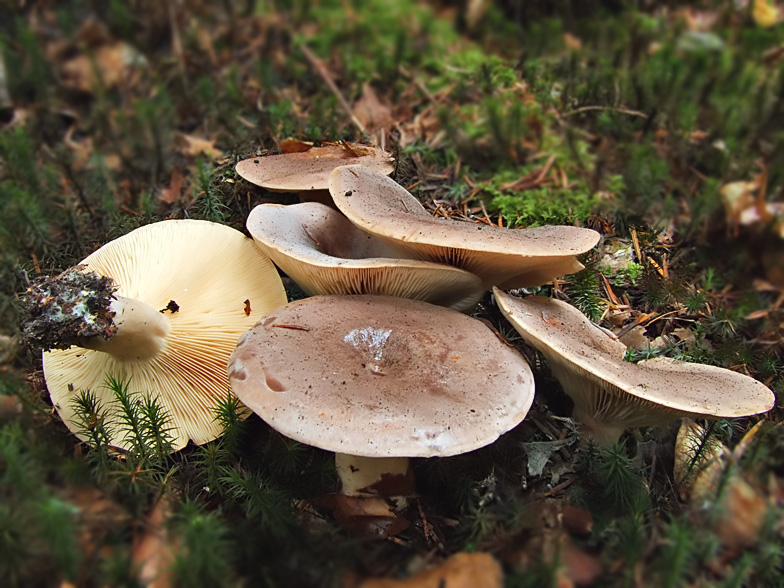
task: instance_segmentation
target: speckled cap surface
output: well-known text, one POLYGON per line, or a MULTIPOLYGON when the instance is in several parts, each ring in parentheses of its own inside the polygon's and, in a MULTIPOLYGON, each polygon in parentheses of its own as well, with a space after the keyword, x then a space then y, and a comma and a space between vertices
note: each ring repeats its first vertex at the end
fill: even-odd
POLYGON ((383 150, 363 145, 353 145, 352 150, 339 145, 330 145, 321 147, 315 147, 303 152, 281 154, 250 158, 237 163, 236 170, 241 177, 251 183, 265 188, 270 191, 295 192, 313 190, 327 190, 328 178, 332 170, 339 166, 354 164, 366 166, 383 175, 389 175, 394 169, 394 162, 392 156, 383 150))
POLYGON ((227 366, 232 387, 239 399, 281 433, 297 441, 339 453, 370 457, 427 457, 456 455, 487 445, 522 421, 533 402, 534 384, 531 370, 523 357, 505 344, 482 322, 452 310, 417 301, 381 296, 319 296, 298 301, 273 310, 241 339, 227 366))
POLYGON ((554 278, 578 271, 584 268, 575 257, 594 248, 600 236, 594 230, 569 226, 545 226, 528 229, 508 229, 485 224, 432 217, 414 196, 392 179, 365 167, 347 165, 335 169, 330 175, 329 188, 335 204, 354 224, 386 241, 389 246, 411 257, 453 265, 478 275, 488 287, 494 285, 504 288, 528 287, 544 284, 554 278))
MULTIPOLYGON (((746 375, 715 366, 677 361, 670 358, 661 357, 637 363, 628 362, 623 359, 626 348, 622 343, 613 340, 590 322, 578 309, 562 301, 536 296, 521 298, 511 296, 495 288, 494 294, 502 312, 528 343, 537 348, 551 362, 585 379, 585 390, 600 382, 609 394, 620 398, 622 393, 642 402, 639 410, 646 411, 654 404, 674 415, 726 418, 747 416, 765 412, 773 407, 775 396, 765 385, 746 375)), ((573 397, 580 392, 573 384, 566 391, 573 397)), ((633 411, 628 407, 617 411, 631 415, 633 411)), ((602 409, 610 414, 615 410, 606 405, 602 409)), ((639 426, 637 422, 632 421, 626 426, 639 426)))

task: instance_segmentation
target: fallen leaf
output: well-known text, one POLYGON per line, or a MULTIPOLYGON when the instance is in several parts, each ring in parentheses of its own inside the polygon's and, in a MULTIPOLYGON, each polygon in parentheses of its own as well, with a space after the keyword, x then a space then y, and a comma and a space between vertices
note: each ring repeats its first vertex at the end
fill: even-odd
POLYGON ((776 25, 782 19, 778 9, 768 0, 754 0, 752 11, 752 15, 753 19, 757 25, 763 28, 770 28, 776 25))
POLYGON ((161 189, 161 193, 159 197, 160 200, 165 203, 171 205, 177 202, 181 195, 184 182, 184 176, 179 168, 174 168, 172 172, 169 184, 169 187, 161 189))
POLYGON ((381 100, 371 85, 366 82, 363 86, 362 96, 356 101, 353 107, 354 116, 359 120, 368 132, 375 137, 382 132, 388 134, 395 122, 390 108, 385 104, 381 100))
POLYGON ((563 567, 563 571, 566 577, 575 584, 582 586, 593 585, 601 575, 603 571, 602 565, 597 558, 587 553, 575 545, 571 538, 567 535, 562 535, 561 542, 560 562, 563 567))
POLYGON ((565 530, 574 535, 589 536, 593 528, 594 521, 590 512, 584 509, 566 505, 561 512, 561 522, 565 530))
POLYGON ((465 11, 465 20, 468 31, 474 31, 483 19, 491 2, 488 0, 467 0, 465 11))
POLYGON ((730 473, 730 477, 721 484, 721 478, 728 475, 726 470, 730 463, 738 463, 761 428, 763 421, 759 422, 750 429, 732 451, 724 445, 714 439, 701 450, 705 457, 697 464, 691 467, 696 449, 700 446, 705 429, 690 419, 684 419, 677 436, 675 449, 674 480, 682 497, 689 503, 699 508, 701 513, 706 511, 719 499, 717 518, 711 522, 711 528, 719 538, 723 546, 732 554, 757 545, 770 504, 775 501, 765 495, 761 489, 751 484, 744 476, 743 472, 736 474, 730 473), (725 487, 719 498, 717 493, 719 486, 725 487))
POLYGON ((213 159, 217 159, 222 155, 222 151, 216 147, 214 140, 204 139, 188 134, 180 133, 176 135, 182 154, 192 157, 201 155, 205 155, 213 159))
POLYGON ((582 43, 580 39, 574 35, 568 32, 563 34, 563 40, 566 47, 571 50, 575 51, 579 51, 582 47, 582 43))
POLYGON ((116 41, 116 43, 99 47, 90 54, 83 53, 65 62, 62 66, 62 75, 65 84, 84 92, 91 93, 99 85, 105 88, 111 88, 123 84, 131 84, 137 79, 139 70, 146 62, 143 56, 135 49, 126 43, 116 41))
POLYGON ((754 193, 758 187, 756 182, 737 181, 726 184, 720 188, 721 201, 724 206, 728 222, 731 224, 737 224, 742 211, 754 205, 755 201, 755 197, 754 193))
POLYGON ((500 564, 490 555, 486 553, 457 553, 435 568, 418 573, 406 579, 390 579, 386 578, 368 579, 361 583, 359 588, 494 588, 503 586, 503 576, 500 564))
POLYGON ((309 151, 314 146, 313 142, 309 142, 303 141, 289 137, 281 140, 279 145, 282 152, 285 153, 299 153, 309 151))
POLYGON ((170 517, 171 501, 166 494, 158 502, 147 517, 141 532, 134 537, 132 552, 132 563, 137 572, 137 577, 140 584, 148 588, 167 588, 172 585, 171 568, 174 562, 176 546, 176 541, 171 537, 165 526, 166 520, 170 517))

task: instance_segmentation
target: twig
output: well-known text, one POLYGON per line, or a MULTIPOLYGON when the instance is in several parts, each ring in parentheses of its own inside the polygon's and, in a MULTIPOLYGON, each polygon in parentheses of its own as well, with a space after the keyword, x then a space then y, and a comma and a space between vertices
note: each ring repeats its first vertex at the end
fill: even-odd
POLYGON ((625 108, 602 106, 584 106, 562 114, 561 116, 565 117, 581 113, 595 111, 611 111, 647 119, 650 117, 643 112, 625 108))
POLYGON ((303 44, 300 48, 307 59, 316 72, 328 86, 350 118, 352 123, 357 127, 360 132, 364 134, 367 132, 363 124, 357 118, 353 112, 353 110, 345 98, 341 93, 324 64, 314 55, 307 46, 303 44))

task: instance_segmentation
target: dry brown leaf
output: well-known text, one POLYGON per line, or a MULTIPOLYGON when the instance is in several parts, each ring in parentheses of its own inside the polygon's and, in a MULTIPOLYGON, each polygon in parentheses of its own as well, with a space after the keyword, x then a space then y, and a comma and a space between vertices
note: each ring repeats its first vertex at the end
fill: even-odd
POLYGON ((457 553, 435 568, 418 573, 406 579, 390 579, 386 578, 368 579, 360 584, 360 588, 494 588, 503 586, 503 576, 501 566, 491 555, 484 553, 457 553))
POLYGON ((217 159, 222 155, 222 151, 216 147, 214 140, 204 139, 192 135, 188 135, 180 132, 176 137, 180 146, 180 149, 183 154, 191 157, 195 157, 201 155, 205 155, 213 159, 217 159))
POLYGON ((280 141, 279 146, 283 153, 299 153, 309 151, 314 146, 313 142, 302 141, 294 138, 289 137, 280 141))
MULTIPOLYGON (((716 501, 719 482, 730 462, 737 463, 760 430, 763 421, 758 422, 744 436, 732 452, 721 443, 716 443, 703 450, 708 457, 707 463, 697 471, 693 473, 687 471, 694 449, 702 434, 703 428, 690 419, 684 419, 676 440, 675 454, 674 479, 681 495, 688 502, 702 508, 716 501)), ((749 483, 742 474, 730 476, 726 482, 720 505, 719 517, 712 525, 713 530, 730 553, 736 553, 743 549, 753 547, 758 541, 771 500, 758 488, 749 483)))
POLYGON ((179 168, 174 168, 171 175, 169 187, 161 189, 161 193, 159 197, 160 200, 165 203, 171 205, 175 203, 179 200, 182 193, 182 189, 184 184, 184 176, 182 172, 179 168))
POLYGON ((561 540, 561 545, 560 562, 562 565, 565 576, 575 584, 582 586, 593 585, 601 575, 603 571, 602 565, 597 558, 585 552, 575 545, 573 541, 565 534, 561 540))
POLYGON ((565 505, 561 513, 561 522, 565 530, 574 535, 586 536, 590 534, 593 528, 594 521, 592 515, 589 511, 569 505, 565 505))
POLYGON ((362 96, 356 101, 353 107, 354 116, 361 122, 369 133, 374 134, 383 131, 388 133, 395 123, 391 110, 379 97, 371 85, 366 82, 363 86, 362 96))
POLYGON ((679 428, 676 439, 673 472, 673 478, 681 498, 689 502, 698 503, 708 500, 715 489, 724 468, 723 458, 729 451, 723 444, 713 444, 703 449, 703 456, 701 462, 692 465, 695 449, 700 446, 701 439, 704 434, 704 428, 693 420, 688 418, 684 418, 679 428))
POLYGON ((580 39, 574 35, 566 31, 563 35, 564 44, 567 48, 574 51, 579 51, 582 47, 582 43, 580 39))
POLYGON ((138 581, 147 588, 168 588, 172 585, 171 568, 174 561, 177 548, 176 540, 169 534, 165 527, 165 522, 169 518, 171 509, 171 501, 165 494, 158 502, 148 516, 141 532, 134 537, 132 552, 132 563, 137 572, 138 581))
POLYGON ((466 25, 469 31, 474 31, 483 19, 491 2, 488 0, 467 0, 465 10, 465 19, 466 25))
POLYGON ((99 47, 90 55, 83 53, 65 62, 62 67, 62 73, 65 84, 82 91, 89 93, 99 85, 105 88, 110 88, 123 84, 133 84, 138 77, 139 68, 145 63, 143 56, 135 49, 126 43, 117 42, 112 44, 99 47))

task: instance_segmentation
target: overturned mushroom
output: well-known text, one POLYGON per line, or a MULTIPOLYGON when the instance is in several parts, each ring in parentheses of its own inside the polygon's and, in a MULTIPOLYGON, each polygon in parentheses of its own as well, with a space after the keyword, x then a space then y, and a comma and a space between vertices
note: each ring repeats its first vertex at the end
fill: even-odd
POLYGON ((751 377, 718 367, 677 361, 669 358, 660 357, 635 364, 624 361, 625 346, 591 323, 579 310, 564 302, 537 296, 518 299, 495 288, 493 292, 502 312, 523 338, 545 356, 553 373, 574 402, 574 415, 583 425, 585 432, 601 443, 610 444, 616 441, 625 429, 663 424, 684 416, 707 418, 734 418, 766 412, 773 407, 774 394, 765 386, 751 377))
POLYGON ((399 495, 408 478, 408 457, 452 456, 487 445, 523 420, 533 400, 532 371, 522 356, 502 343, 482 322, 454 311, 422 302, 384 296, 352 296, 319 296, 294 302, 272 311, 241 339, 230 360, 228 370, 233 389, 242 401, 280 433, 301 442, 335 452, 343 493, 358 496, 399 495))
MULTIPOLYGON (((229 387, 224 366, 239 337, 270 309, 286 302, 284 287, 273 265, 241 232, 220 224, 195 220, 169 220, 141 227, 100 248, 62 276, 37 287, 26 294, 33 317, 26 327, 27 338, 48 351, 43 352, 44 375, 54 406, 71 431, 80 435, 72 401, 81 390, 91 390, 105 408, 115 401, 105 384, 108 375, 124 382, 131 391, 152 395, 172 418, 173 449, 180 449, 191 439, 199 445, 215 438, 222 431, 213 414, 218 402, 226 397, 229 387)), ((106 423, 111 434, 117 434, 117 422, 106 423)), ((114 445, 126 447, 124 438, 113 438, 114 445)))
POLYGON ((598 242, 599 234, 593 230, 569 226, 549 226, 512 230, 489 225, 436 218, 429 214, 414 196, 393 180, 365 167, 352 165, 338 168, 330 175, 329 188, 336 205, 351 221, 362 229, 377 236, 404 256, 453 265, 478 275, 486 286, 498 285, 504 289, 541 285, 559 276, 580 271, 583 267, 575 257, 590 250, 598 242))
POLYGON ((342 143, 338 145, 328 145, 320 147, 312 147, 305 151, 250 158, 237 163, 236 172, 247 181, 273 192, 298 192, 301 201, 316 201, 332 206, 332 199, 328 191, 328 177, 332 170, 339 166, 351 164, 363 165, 387 176, 394 171, 394 163, 392 157, 385 151, 364 145, 349 143, 342 143))
POLYGON ((287 206, 268 204, 257 206, 248 217, 247 227, 259 247, 309 295, 328 294, 380 294, 420 300, 454 308, 461 311, 470 311, 483 293, 481 281, 474 275, 454 267, 417 260, 402 260, 379 239, 364 232, 349 222, 342 214, 322 204, 311 202, 287 206))

